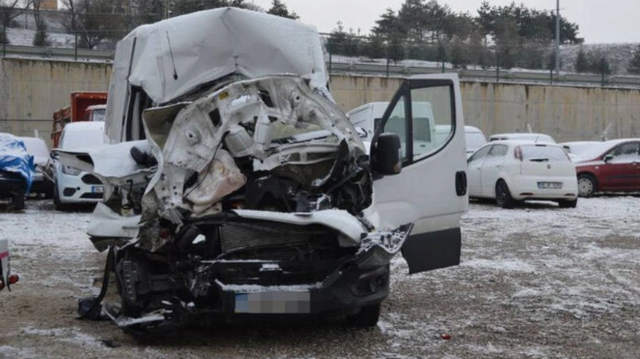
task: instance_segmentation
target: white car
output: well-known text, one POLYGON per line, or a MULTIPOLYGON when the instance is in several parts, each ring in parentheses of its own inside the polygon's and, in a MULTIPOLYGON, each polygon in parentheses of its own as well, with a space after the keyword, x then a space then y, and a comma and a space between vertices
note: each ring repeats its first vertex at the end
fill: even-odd
MULTIPOLYGON (((102 201, 104 189, 103 183, 94 175, 56 162, 55 167, 54 202, 56 209, 63 210, 69 204, 96 203, 102 201)), ((99 147, 105 145, 104 128, 104 122, 77 122, 68 124, 64 128, 61 137, 59 149, 67 151, 99 147)))
POLYGON ((536 143, 529 141, 493 141, 482 147, 471 156, 468 161, 469 195, 473 198, 486 198, 495 199, 498 205, 504 208, 511 208, 517 201, 534 200, 549 200, 558 202, 561 208, 574 208, 577 204, 578 190, 577 177, 575 167, 562 147, 555 144, 536 143))
POLYGON ((550 136, 545 134, 535 133, 506 133, 502 134, 495 134, 489 137, 489 142, 497 141, 514 140, 530 141, 538 143, 543 143, 556 144, 556 141, 550 136))
POLYGON ((486 137, 482 131, 478 128, 471 126, 465 126, 465 135, 467 158, 468 158, 478 149, 487 143, 486 137))
POLYGON ((35 175, 33 179, 33 183, 31 189, 31 193, 43 193, 46 197, 51 198, 53 191, 53 186, 50 180, 46 177, 44 173, 49 165, 50 155, 49 149, 43 139, 35 137, 17 137, 24 143, 28 153, 34 157, 35 171, 35 175))

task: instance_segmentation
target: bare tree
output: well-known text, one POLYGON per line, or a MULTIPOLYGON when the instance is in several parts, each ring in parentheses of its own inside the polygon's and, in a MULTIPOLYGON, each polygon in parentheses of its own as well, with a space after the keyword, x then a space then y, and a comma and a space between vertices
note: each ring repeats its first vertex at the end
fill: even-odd
POLYGON ((63 5, 66 9, 62 22, 67 31, 76 35, 78 39, 78 47, 93 49, 107 39, 117 40, 126 34, 127 20, 127 16, 124 15, 124 1, 98 0, 63 0, 63 5))
POLYGON ((36 32, 33 39, 33 46, 49 46, 50 42, 48 39, 47 29, 47 25, 40 10, 43 0, 32 0, 32 7, 36 28, 36 32))
POLYGON ((0 43, 9 43, 8 39, 6 35, 6 28, 10 27, 11 22, 17 17, 21 15, 31 4, 31 0, 26 1, 22 0, 0 0, 0 20, 1 24, 0 33, 0 43))

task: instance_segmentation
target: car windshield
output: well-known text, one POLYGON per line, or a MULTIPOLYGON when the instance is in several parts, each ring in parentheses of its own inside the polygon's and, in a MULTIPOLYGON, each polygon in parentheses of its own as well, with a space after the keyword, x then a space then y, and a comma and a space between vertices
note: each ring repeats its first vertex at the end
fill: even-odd
POLYGON ((590 149, 586 150, 580 154, 580 157, 586 160, 591 160, 596 158, 611 150, 617 143, 613 142, 602 142, 602 143, 592 146, 590 149))
POLYGON ((92 121, 97 122, 103 122, 105 121, 106 109, 95 109, 94 111, 93 109, 92 121))
POLYGON ((594 143, 590 143, 584 142, 586 143, 577 143, 568 145, 570 153, 578 155, 581 155, 591 150, 594 146, 598 146, 600 143, 596 142, 594 143))
POLYGON ((521 146, 523 158, 525 160, 533 161, 556 162, 566 162, 570 161, 570 160, 563 148, 555 146, 541 146, 531 144, 533 145, 525 145, 521 146))
POLYGON ((97 145, 104 144, 104 133, 102 128, 94 128, 90 129, 78 129, 71 131, 66 131, 64 132, 60 147, 65 150, 77 149, 87 147, 94 147, 97 145))

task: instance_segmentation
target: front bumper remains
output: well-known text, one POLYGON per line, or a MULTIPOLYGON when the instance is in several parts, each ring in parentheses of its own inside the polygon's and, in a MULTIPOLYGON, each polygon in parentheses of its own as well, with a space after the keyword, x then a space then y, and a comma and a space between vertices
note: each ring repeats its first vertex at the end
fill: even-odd
POLYGON ((406 225, 384 235, 377 233, 364 239, 360 249, 355 249, 351 255, 338 259, 307 261, 230 260, 202 261, 193 276, 186 283, 192 300, 187 302, 176 297, 166 297, 156 305, 154 310, 135 318, 126 316, 119 308, 105 306, 104 312, 117 325, 132 334, 145 335, 170 332, 191 324, 210 324, 239 322, 308 320, 314 318, 339 317, 356 313, 363 307, 381 303, 389 295, 389 281, 390 277, 389 262, 398 251, 412 229, 412 225, 406 225), (397 237, 400 241, 388 241, 397 237))

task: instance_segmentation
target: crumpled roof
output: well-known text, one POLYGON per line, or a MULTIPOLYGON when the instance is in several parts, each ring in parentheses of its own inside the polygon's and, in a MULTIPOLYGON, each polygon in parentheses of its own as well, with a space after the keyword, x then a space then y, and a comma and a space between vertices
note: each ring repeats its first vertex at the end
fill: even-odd
POLYGON ((234 73, 253 78, 276 74, 293 74, 300 75, 321 74, 327 84, 323 50, 316 28, 293 20, 248 10, 233 8, 221 8, 181 16, 137 28, 119 43, 118 52, 127 54, 126 47, 134 47, 133 58, 121 58, 120 64, 115 64, 114 71, 126 71, 131 62, 129 81, 132 85, 142 87, 152 100, 159 104, 167 103, 193 90, 201 85, 234 73))
POLYGON ((35 173, 34 160, 33 156, 29 155, 23 142, 13 135, 4 133, 0 133, 0 170, 8 172, 20 174, 24 178, 27 183, 27 193, 29 192, 35 173))

